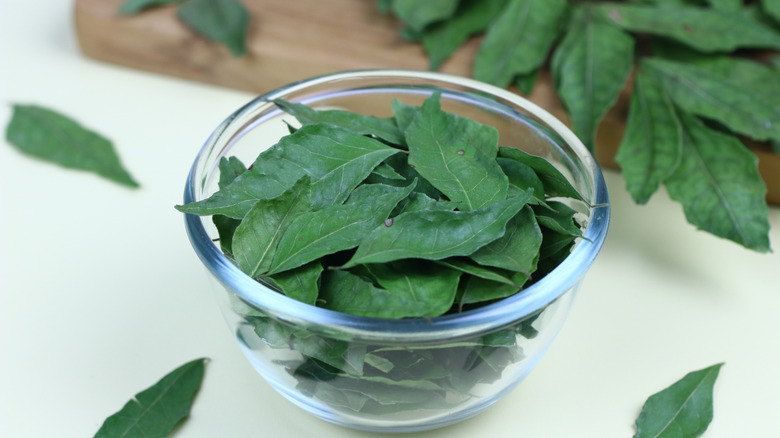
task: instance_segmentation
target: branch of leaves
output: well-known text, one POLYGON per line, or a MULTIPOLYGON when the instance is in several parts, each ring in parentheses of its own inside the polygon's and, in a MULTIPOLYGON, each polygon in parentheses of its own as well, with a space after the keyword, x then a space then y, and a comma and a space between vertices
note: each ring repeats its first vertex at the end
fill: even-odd
POLYGON ((336 110, 320 111, 280 100, 274 102, 284 111, 293 115, 302 125, 259 156, 248 170, 234 157, 220 162, 220 189, 207 199, 177 207, 181 212, 214 216, 223 251, 248 275, 274 284, 284 293, 300 301, 351 314, 384 318, 431 317, 512 295, 551 270, 565 258, 581 232, 577 211, 569 205, 587 207, 579 194, 551 163, 515 148, 499 147, 497 129, 441 110, 437 92, 418 107, 394 101, 392 118, 378 118, 336 110))
POLYGON ((473 77, 504 88, 512 83, 528 94, 548 60, 558 94, 571 118, 573 130, 592 151, 598 126, 604 115, 613 106, 637 63, 627 127, 617 158, 627 182, 627 188, 637 203, 645 203, 663 183, 671 197, 682 204, 688 221, 706 231, 760 252, 769 251, 766 188, 757 170, 757 160, 741 142, 739 135, 760 141, 780 142, 780 107, 774 98, 780 90, 779 65, 741 57, 753 49, 780 50, 780 8, 775 0, 745 5, 741 1, 651 0, 622 3, 568 2, 564 0, 513 0, 482 2, 474 0, 380 0, 380 10, 391 12, 407 25, 404 35, 420 42, 430 57, 430 69, 435 69, 472 35, 485 35, 474 60, 473 77), (740 55, 728 55, 738 49, 740 55))
POLYGON ((200 35, 210 40, 224 45, 234 57, 240 57, 246 53, 246 37, 250 20, 250 15, 245 6, 238 0, 128 0, 120 7, 119 12, 124 15, 133 15, 149 9, 173 4, 177 5, 177 15, 180 20, 191 29, 200 35))

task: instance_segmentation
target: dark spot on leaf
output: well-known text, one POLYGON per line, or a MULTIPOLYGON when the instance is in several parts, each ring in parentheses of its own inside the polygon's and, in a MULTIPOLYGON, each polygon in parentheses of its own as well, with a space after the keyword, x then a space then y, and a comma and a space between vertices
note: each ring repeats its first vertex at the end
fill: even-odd
POLYGON ((685 24, 687 25, 683 25, 683 30, 687 32, 692 32, 694 30, 692 26, 685 24))
POLYGON ((384 221, 384 225, 387 227, 389 227, 393 225, 394 220, 393 218, 389 218, 384 221))
POLYGON ((462 150, 458 150, 457 153, 457 154, 462 156, 463 155, 465 154, 465 151, 461 149, 462 150))

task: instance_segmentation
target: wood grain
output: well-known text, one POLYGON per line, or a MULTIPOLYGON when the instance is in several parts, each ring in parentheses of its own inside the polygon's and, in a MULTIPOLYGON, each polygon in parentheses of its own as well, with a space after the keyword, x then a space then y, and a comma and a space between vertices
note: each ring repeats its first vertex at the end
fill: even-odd
MULTIPOLYGON (((261 94, 286 84, 318 75, 348 70, 376 68, 427 69, 427 58, 420 45, 403 41, 399 36, 399 24, 393 18, 377 13, 373 0, 243 0, 252 17, 247 41, 248 55, 238 58, 231 56, 227 49, 198 36, 177 19, 174 6, 159 7, 131 16, 120 15, 117 10, 125 0, 76 0, 74 16, 77 35, 82 52, 88 57, 123 66, 261 94)), ((597 136, 597 159, 602 166, 615 169, 614 155, 624 132, 630 92, 627 87, 618 102, 601 123, 597 136)), ((765 144, 753 144, 753 148, 759 158, 759 168, 769 188, 768 201, 780 205, 780 157, 772 153, 765 144)), ((568 118, 557 97, 549 74, 543 73, 529 98, 568 124, 568 118)), ((480 41, 473 38, 441 66, 440 71, 461 76, 471 76, 471 63, 480 41)))

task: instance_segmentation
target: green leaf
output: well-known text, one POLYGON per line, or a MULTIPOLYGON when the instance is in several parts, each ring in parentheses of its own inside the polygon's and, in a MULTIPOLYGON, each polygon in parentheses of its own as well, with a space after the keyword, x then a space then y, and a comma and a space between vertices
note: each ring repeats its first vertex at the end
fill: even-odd
POLYGON ((525 206, 520 212, 507 223, 505 234, 500 238, 480 248, 471 255, 471 259, 482 265, 491 266, 516 272, 520 272, 529 277, 536 268, 539 250, 542 243, 542 233, 535 218, 534 212, 530 206, 525 206))
POLYGON ((508 221, 520 211, 530 198, 530 194, 525 197, 515 197, 471 211, 419 211, 402 214, 395 218, 391 226, 382 226, 374 229, 361 241, 355 254, 344 267, 348 268, 359 264, 379 263, 408 258, 419 258, 433 260, 440 260, 449 257, 469 255, 481 247, 503 236, 508 221))
POLYGON ((189 415, 191 405, 203 379, 205 359, 201 358, 187 363, 175 369, 149 388, 137 394, 134 398, 127 402, 121 410, 107 418, 95 435, 95 438, 136 437, 141 438, 166 437, 181 420, 189 415))
POLYGON ((409 163, 424 178, 453 201, 458 202, 460 210, 472 210, 505 199, 508 188, 508 180, 495 159, 498 149, 498 132, 495 128, 452 114, 441 111, 438 92, 426 100, 421 109, 405 132, 407 144, 409 148, 409 163))
POLYGON ((312 204, 318 208, 343 202, 353 189, 369 175, 377 165, 400 150, 389 147, 379 141, 330 124, 315 124, 302 127, 293 134, 285 136, 276 144, 257 158, 249 171, 245 172, 230 184, 207 199, 177 207, 182 212, 201 215, 220 214, 241 219, 260 199, 272 199, 282 194, 307 173, 312 181, 312 204))
POLYGON ((708 127, 696 117, 681 112, 683 135, 683 153, 681 162, 675 172, 665 182, 670 197, 683 205, 686 217, 690 223, 717 236, 731 240, 748 248, 761 252, 769 252, 768 224, 768 208, 765 200, 766 188, 757 169, 757 158, 734 136, 716 131, 708 127))
POLYGON ((582 231, 575 219, 576 211, 560 201, 550 201, 546 208, 537 209, 537 213, 535 217, 538 224, 550 230, 566 235, 574 237, 581 237, 582 231))
POLYGON ((569 8, 566 0, 511 0, 507 6, 487 31, 475 58, 473 75, 476 79, 504 88, 510 84, 515 76, 532 73, 544 63, 553 44, 560 34, 569 8))
MULTIPOLYGON (((212 221, 217 229, 219 237, 220 247, 223 253, 232 259, 233 255, 232 246, 233 236, 241 220, 239 220, 222 215, 213 215, 212 221)), ((239 176, 245 172, 246 168, 242 162, 236 157, 227 158, 221 157, 219 164, 220 173, 219 176, 218 186, 221 190, 231 183, 239 176)))
POLYGON ((225 45, 234 56, 238 57, 246 54, 246 37, 249 26, 250 14, 240 1, 236 0, 188 0, 177 8, 178 17, 195 31, 213 41, 225 45))
POLYGON ((393 144, 404 145, 404 136, 399 130, 393 118, 380 118, 338 110, 315 110, 304 104, 287 102, 281 99, 276 99, 272 102, 285 112, 293 116, 302 124, 328 123, 348 129, 362 135, 374 135, 393 144))
POLYGON ((271 280, 280 288, 285 295, 298 301, 315 306, 319 291, 319 283, 320 277, 324 269, 321 262, 315 260, 300 267, 270 276, 271 280))
POLYGON ((410 315, 415 316, 422 316, 426 315, 425 304, 417 300, 412 300, 410 296, 402 294, 398 294, 376 286, 370 281, 347 271, 329 271, 324 275, 320 297, 320 305, 324 308, 348 314, 378 318, 402 318, 410 315))
POLYGON ((695 437, 699 436, 705 432, 713 418, 713 387, 723 363, 689 373, 671 386, 649 397, 645 403, 639 416, 636 421, 636 431, 635 438, 662 438, 695 437))
POLYGON ((521 286, 511 279, 511 275, 504 275, 509 273, 499 272, 495 269, 479 265, 467 258, 459 257, 450 258, 436 261, 438 264, 455 269, 473 276, 516 287, 521 286))
POLYGON ((517 284, 511 285, 497 282, 478 277, 472 277, 464 279, 464 283, 462 286, 460 302, 461 305, 471 304, 495 300, 510 296, 518 292, 521 288, 518 284, 522 285, 529 279, 524 273, 516 272, 511 278, 512 282, 517 284))
POLYGON ((742 6, 742 0, 706 0, 711 6, 714 9, 726 12, 735 12, 740 10, 742 6))
POLYGON ((672 61, 656 58, 646 58, 643 62, 643 67, 652 73, 662 84, 677 106, 688 112, 716 120, 736 132, 744 134, 758 140, 780 139, 780 101, 775 99, 776 91, 780 91, 780 77, 770 68, 751 61, 723 57, 714 62, 690 63, 672 61))
POLYGON ((557 91, 571 118, 574 131, 590 150, 594 149, 595 137, 599 123, 607 111, 616 101, 633 66, 634 41, 632 37, 602 18, 588 5, 581 5, 575 8, 565 37, 553 54, 551 70, 553 74, 557 91))
POLYGON ((538 69, 530 73, 517 75, 514 80, 514 84, 521 93, 526 95, 530 95, 538 78, 540 69, 538 69))
POLYGON ((621 4, 612 3, 598 6, 598 11, 605 18, 629 31, 649 33, 674 39, 698 50, 706 52, 719 52, 732 51, 739 48, 780 48, 780 33, 742 13, 711 8, 703 8, 680 5, 675 6, 671 5, 660 8, 650 6, 621 4))
POLYGON ((332 206, 316 211, 302 214, 293 220, 281 236, 269 271, 273 274, 297 267, 316 259, 336 252, 353 248, 373 229, 380 226, 385 228, 385 221, 398 202, 411 192, 413 185, 403 188, 394 187, 380 184, 372 184, 359 186, 345 204, 332 206))
POLYGON ((442 63, 447 59, 471 36, 484 30, 503 9, 507 0, 492 0, 487 2, 479 0, 464 0, 459 6, 454 16, 433 25, 423 31, 421 39, 422 44, 429 57, 429 70, 437 70, 442 63))
POLYGON ((662 182, 673 173, 681 160, 682 152, 682 131, 677 110, 663 87, 649 74, 641 71, 636 74, 626 129, 615 159, 620 166, 626 182, 627 189, 636 203, 645 204, 657 190, 662 182))
POLYGON ((414 0, 393 0, 392 5, 392 10, 395 15, 413 30, 420 31, 428 25, 437 21, 451 17, 455 13, 459 0, 428 0, 424 1, 414 0))
POLYGON ((20 152, 67 168, 88 171, 120 184, 131 187, 140 186, 122 166, 111 141, 97 133, 82 126, 74 120, 60 113, 35 105, 22 105, 14 104, 12 117, 6 129, 6 140, 20 152))
POLYGON ((241 270, 251 277, 267 273, 270 269, 279 241, 288 227, 300 215, 312 210, 309 193, 310 183, 309 177, 304 177, 290 189, 277 198, 258 201, 246 215, 235 230, 232 243, 233 255, 236 263, 241 270))
POLYGON ((380 286, 391 293, 403 299, 397 304, 404 304, 395 309, 396 317, 435 317, 446 313, 452 306, 456 293, 461 272, 450 268, 419 260, 401 260, 389 263, 365 265, 365 267, 380 286))
MULTIPOLYGON (((555 197, 567 197, 579 200, 583 200, 582 196, 576 190, 565 176, 552 164, 544 158, 529 154, 519 149, 508 147, 500 147, 498 155, 502 167, 505 166, 507 171, 512 172, 520 169, 515 166, 507 166, 501 159, 510 159, 518 162, 533 169, 543 186, 543 191, 538 193, 536 191, 538 187, 535 182, 531 181, 524 183, 518 178, 520 174, 512 177, 512 183, 521 188, 527 184, 529 188, 534 188, 534 195, 540 197, 544 195, 555 197)), ((526 178, 531 178, 526 175, 526 178)))
POLYGON ((780 23, 780 1, 776 0, 762 0, 761 3, 762 9, 778 23, 780 23))
POLYGON ((392 108, 398 129, 402 132, 405 132, 420 110, 420 107, 406 104, 396 99, 393 99, 392 104, 392 108))
POLYGON ((136 14, 146 9, 170 4, 179 3, 185 0, 128 0, 119 7, 119 13, 122 14, 129 15, 136 14))

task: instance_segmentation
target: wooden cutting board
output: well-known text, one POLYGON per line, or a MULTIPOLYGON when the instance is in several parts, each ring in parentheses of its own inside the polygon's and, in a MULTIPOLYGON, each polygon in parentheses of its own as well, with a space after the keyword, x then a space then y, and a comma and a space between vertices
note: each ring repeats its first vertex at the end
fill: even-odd
MULTIPOLYGON (((134 16, 119 15, 118 8, 127 0, 76 0, 74 17, 79 44, 85 56, 124 66, 260 94, 294 81, 337 71, 374 68, 392 68, 427 70, 427 56, 418 44, 406 42, 399 37, 399 23, 391 17, 377 13, 375 0, 243 0, 251 15, 247 41, 248 54, 236 59, 222 46, 211 42, 195 34, 177 19, 174 5, 147 10, 134 16)), ((629 91, 627 87, 616 105, 605 117, 599 128, 597 139, 597 158, 602 167, 617 168, 613 158, 625 128, 629 91)), ((770 152, 765 144, 753 147, 759 159, 759 168, 769 188, 768 201, 780 205, 780 158, 770 152)), ((568 118, 555 93, 549 74, 543 73, 529 98, 568 124, 568 118)), ((479 39, 473 39, 459 50, 440 68, 441 72, 470 77, 472 60, 479 44, 479 39)))

